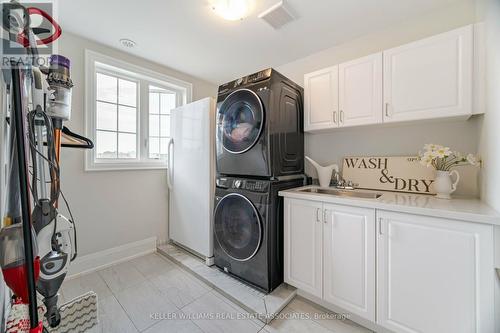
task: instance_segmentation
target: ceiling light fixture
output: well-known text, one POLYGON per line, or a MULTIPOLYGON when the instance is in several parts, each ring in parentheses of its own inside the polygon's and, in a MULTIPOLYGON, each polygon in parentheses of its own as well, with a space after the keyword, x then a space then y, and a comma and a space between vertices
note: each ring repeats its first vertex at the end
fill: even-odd
POLYGON ((120 44, 126 48, 134 48, 136 46, 136 42, 135 42, 132 40, 124 38, 123 38, 119 40, 120 44))
POLYGON ((224 19, 232 21, 241 20, 247 15, 250 10, 250 0, 212 0, 212 8, 215 13, 224 19))

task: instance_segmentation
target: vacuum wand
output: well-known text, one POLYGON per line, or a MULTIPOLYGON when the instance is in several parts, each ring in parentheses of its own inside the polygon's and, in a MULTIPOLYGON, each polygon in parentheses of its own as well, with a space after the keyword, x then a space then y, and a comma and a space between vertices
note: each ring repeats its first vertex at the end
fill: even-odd
POLYGON ((13 111, 14 129, 16 133, 16 144, 18 155, 18 161, 19 177, 23 232, 24 246, 26 265, 26 275, 28 290, 30 325, 31 329, 36 329, 39 325, 35 280, 33 248, 31 229, 31 211, 29 194, 27 161, 25 147, 25 138, 24 117, 21 88, 20 69, 13 65, 12 72, 13 111))
MULTIPOLYGON (((50 67, 47 73, 47 82, 49 85, 51 91, 53 92, 48 104, 47 115, 51 117, 53 125, 55 153, 56 162, 59 166, 60 160, 60 156, 62 136, 63 122, 70 120, 71 114, 72 89, 73 85, 70 74, 70 60, 64 56, 58 55, 52 55, 50 58, 50 67)), ((53 184, 53 191, 59 187, 59 184, 53 184)), ((56 199, 55 208, 59 207, 56 199)), ((58 178, 56 181, 59 182, 58 178)))

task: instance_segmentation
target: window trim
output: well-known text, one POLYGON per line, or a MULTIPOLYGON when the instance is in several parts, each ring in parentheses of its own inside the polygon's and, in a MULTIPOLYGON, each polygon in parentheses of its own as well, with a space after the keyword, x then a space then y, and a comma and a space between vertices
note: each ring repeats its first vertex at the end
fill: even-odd
POLYGON ((114 76, 124 75, 124 79, 134 78, 139 82, 137 98, 137 143, 138 147, 137 158, 128 160, 112 159, 101 162, 96 161, 96 149, 86 150, 84 171, 104 171, 154 169, 167 169, 167 161, 148 159, 147 139, 149 138, 148 128, 149 120, 149 111, 148 99, 140 96, 148 96, 148 84, 153 84, 159 87, 181 93, 177 105, 183 105, 192 101, 192 84, 188 82, 166 75, 102 54, 86 49, 85 54, 85 79, 84 118, 86 136, 95 142, 96 137, 96 123, 95 119, 96 113, 96 75, 98 71, 105 74, 106 69, 114 76))
MULTIPOLYGON (((157 137, 155 136, 154 138, 158 138, 160 142, 159 141, 160 147, 159 145, 160 150, 159 152, 161 156, 161 139, 166 137, 161 135, 161 119, 163 116, 167 116, 171 122, 171 113, 167 115, 161 113, 161 98, 159 101, 160 110, 159 108, 159 121, 158 128, 159 132, 157 137)), ((145 159, 152 159, 148 156, 150 155, 149 146, 151 138, 152 137, 149 132, 149 123, 151 115, 149 105, 148 106, 148 112, 146 121, 148 125, 147 133, 147 137, 145 139, 148 143, 148 149, 144 152, 145 156, 145 159)), ((176 91, 169 88, 164 87, 160 86, 153 86, 156 88, 176 93, 176 105, 181 105, 183 101, 179 100, 179 95, 176 91)), ((149 97, 151 93, 151 85, 148 85, 147 94, 148 92, 148 102, 150 101, 149 97)), ((154 91, 153 93, 161 94, 164 91, 154 91)), ((168 157, 168 151, 167 153, 167 159, 168 157)), ((168 148, 168 143, 167 146, 168 148)))

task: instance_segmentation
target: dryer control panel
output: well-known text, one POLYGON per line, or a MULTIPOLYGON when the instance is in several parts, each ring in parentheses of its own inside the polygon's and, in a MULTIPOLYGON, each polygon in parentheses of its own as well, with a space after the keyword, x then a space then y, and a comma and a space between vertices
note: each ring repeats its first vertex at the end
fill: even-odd
POLYGON ((272 71, 272 67, 264 70, 245 76, 224 84, 219 87, 218 92, 219 95, 227 93, 235 89, 236 88, 256 83, 257 82, 265 80, 271 77, 272 71))

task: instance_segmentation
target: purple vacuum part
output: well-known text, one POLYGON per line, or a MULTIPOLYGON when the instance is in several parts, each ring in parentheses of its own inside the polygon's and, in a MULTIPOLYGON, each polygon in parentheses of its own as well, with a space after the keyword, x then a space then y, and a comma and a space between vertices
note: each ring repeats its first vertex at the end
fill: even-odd
POLYGON ((64 67, 68 69, 70 68, 70 60, 67 58, 61 55, 52 55, 50 58, 50 65, 53 66, 60 66, 64 67))

